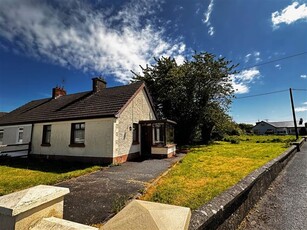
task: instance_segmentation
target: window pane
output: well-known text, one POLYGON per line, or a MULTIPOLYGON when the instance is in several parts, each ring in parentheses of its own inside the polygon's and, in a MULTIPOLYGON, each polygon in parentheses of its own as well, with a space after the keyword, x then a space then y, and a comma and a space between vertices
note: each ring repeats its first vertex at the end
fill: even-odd
POLYGON ((21 143, 23 142, 23 128, 19 128, 18 135, 18 142, 21 143))
POLYGON ((45 144, 50 144, 51 136, 51 125, 44 125, 43 128, 43 136, 42 143, 45 144))
POLYGON ((165 137, 164 130, 164 124, 155 124, 154 127, 154 144, 163 144, 164 142, 164 135, 165 137))
POLYGON ((85 123, 75 123, 77 124, 72 124, 72 143, 74 143, 81 144, 85 142, 85 123))
POLYGON ((45 143, 51 144, 50 143, 51 132, 49 131, 46 132, 46 136, 45 143))
POLYGON ((0 130, 0 144, 4 143, 3 142, 4 131, 2 130, 0 130))
POLYGON ((166 128, 166 140, 167 144, 173 144, 174 142, 174 128, 173 126, 168 124, 166 128))

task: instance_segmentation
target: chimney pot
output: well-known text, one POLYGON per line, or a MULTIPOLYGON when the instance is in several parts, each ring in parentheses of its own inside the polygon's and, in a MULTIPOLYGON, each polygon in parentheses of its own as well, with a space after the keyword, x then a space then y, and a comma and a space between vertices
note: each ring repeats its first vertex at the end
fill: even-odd
POLYGON ((105 80, 100 77, 97 77, 92 79, 93 83, 93 92, 98 92, 104 89, 104 87, 105 89, 107 84, 105 80))

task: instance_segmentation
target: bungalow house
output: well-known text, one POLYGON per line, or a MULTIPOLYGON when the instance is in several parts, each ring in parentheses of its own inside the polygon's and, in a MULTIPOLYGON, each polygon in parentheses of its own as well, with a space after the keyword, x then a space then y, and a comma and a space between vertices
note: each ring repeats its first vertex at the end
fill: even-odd
POLYGON ((152 157, 169 157, 175 154, 176 148, 173 142, 174 134, 173 126, 176 123, 168 120, 158 120, 148 90, 143 82, 138 82, 123 86, 107 88, 104 79, 94 77, 92 91, 83 92, 67 95, 65 89, 57 87, 52 90, 52 98, 48 98, 32 101, 22 106, 0 118, 0 146, 8 148, 13 146, 16 151, 16 146, 25 145, 29 146, 28 151, 29 156, 56 159, 66 159, 107 163, 120 163, 139 156, 152 157))
MULTIPOLYGON (((282 135, 295 134, 295 130, 294 123, 293 121, 271 122, 270 122, 260 121, 262 122, 257 122, 255 126, 252 129, 252 131, 256 134, 260 135, 269 134, 280 134, 282 135)), ((299 124, 298 122, 297 127, 298 127, 298 131, 299 133, 301 129, 305 127, 304 124, 299 124)))

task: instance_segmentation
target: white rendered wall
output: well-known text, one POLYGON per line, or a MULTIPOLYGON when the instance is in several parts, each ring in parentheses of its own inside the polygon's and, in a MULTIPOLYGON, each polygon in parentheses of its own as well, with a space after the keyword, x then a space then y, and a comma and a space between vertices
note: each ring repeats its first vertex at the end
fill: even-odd
MULTIPOLYGON (((132 145, 133 137, 133 123, 138 123, 142 120, 155 120, 156 118, 147 97, 146 93, 143 88, 133 99, 129 104, 122 112, 119 117, 116 123, 116 128, 115 141, 116 145, 115 152, 115 156, 128 155, 126 154, 140 152, 140 144, 136 145, 132 145)), ((140 127, 139 125, 139 143, 140 141, 140 127)))
POLYGON ((55 122, 35 124, 33 129, 32 154, 53 155, 73 156, 98 157, 113 157, 113 142, 114 128, 115 118, 103 118, 101 119, 79 120, 71 121, 55 122), (70 147, 71 133, 71 123, 81 123, 85 121, 85 147, 70 147), (51 125, 51 135, 50 146, 41 146, 42 142, 43 129, 43 125, 51 125))

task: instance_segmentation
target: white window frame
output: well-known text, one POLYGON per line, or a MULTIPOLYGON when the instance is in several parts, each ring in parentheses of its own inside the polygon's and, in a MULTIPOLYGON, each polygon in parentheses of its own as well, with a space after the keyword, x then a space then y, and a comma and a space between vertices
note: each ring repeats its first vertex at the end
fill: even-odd
POLYGON ((85 143, 85 122, 80 122, 78 123, 72 123, 71 126, 71 145, 84 145, 85 143), (81 132, 83 133, 82 138, 78 138, 76 134, 78 133, 76 132, 81 132))
POLYGON ((22 127, 18 128, 17 139, 17 143, 23 143, 24 135, 24 129, 25 128, 22 127), (20 135, 21 133, 21 137, 20 139, 20 135))
POLYGON ((1 136, 0 141, 0 145, 4 144, 3 143, 4 131, 4 129, 0 129, 0 138, 1 136))

